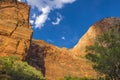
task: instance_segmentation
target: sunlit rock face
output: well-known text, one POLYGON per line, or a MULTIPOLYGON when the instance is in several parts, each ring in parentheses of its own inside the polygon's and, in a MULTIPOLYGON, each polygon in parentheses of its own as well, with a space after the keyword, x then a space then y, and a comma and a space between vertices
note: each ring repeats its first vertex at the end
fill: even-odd
POLYGON ((30 25, 29 24, 29 14, 30 6, 20 2, 17 2, 17 0, 0 0, 0 56, 4 56, 15 55, 19 56, 23 59, 24 57, 26 61, 31 65, 42 72, 48 80, 59 80, 65 76, 69 75, 79 77, 91 77, 93 78, 98 76, 94 69, 92 68, 92 64, 84 57, 87 53, 85 52, 86 46, 92 45, 95 41, 97 36, 101 34, 113 26, 120 26, 120 19, 118 18, 106 18, 98 22, 91 26, 85 34, 79 41, 77 45, 72 49, 70 50, 66 48, 60 48, 51 44, 46 43, 45 41, 39 40, 32 40, 32 30, 30 25))
POLYGON ((30 51, 27 57, 27 60, 29 64, 35 67, 39 70, 41 70, 47 79, 48 80, 61 80, 59 79, 63 78, 68 75, 80 77, 96 77, 97 75, 95 71, 93 69, 91 64, 87 62, 88 61, 84 58, 79 58, 75 57, 69 49, 65 48, 60 48, 51 44, 46 43, 45 41, 37 40, 33 40, 31 44, 30 51))
POLYGON ((1 0, 0 3, 0 56, 12 55, 16 55, 21 56, 22 59, 24 55, 26 55, 27 52, 29 48, 30 44, 30 42, 32 34, 32 30, 28 20, 29 20, 29 11, 30 7, 27 5, 23 3, 17 2, 18 3, 14 2, 10 2, 13 1, 17 1, 15 0, 6 0, 8 1, 3 0, 3 1, 1 0))
POLYGON ((78 43, 74 48, 69 50, 70 49, 64 48, 60 48, 51 44, 46 43, 45 41, 39 40, 32 40, 32 41, 29 54, 28 53, 26 61, 27 60, 29 64, 37 68, 37 69, 42 71, 45 76, 48 80, 60 80, 58 79, 62 78, 67 75, 75 76, 80 77, 90 77, 94 78, 98 76, 98 75, 92 67, 92 64, 88 62, 84 55, 88 54, 85 52, 86 48, 86 46, 93 45, 95 41, 97 36, 101 34, 107 30, 111 27, 115 26, 119 26, 120 22, 120 19, 118 18, 114 18, 110 17, 112 18, 106 18, 96 23, 89 28, 87 32, 83 36, 78 43))
POLYGON ((72 50, 75 55, 78 56, 84 56, 88 53, 85 52, 86 48, 86 46, 93 45, 95 41, 97 36, 101 34, 107 30, 112 27, 120 26, 120 18, 116 18, 110 17, 111 18, 106 18, 100 21, 99 21, 91 26, 88 30, 82 37, 72 50))

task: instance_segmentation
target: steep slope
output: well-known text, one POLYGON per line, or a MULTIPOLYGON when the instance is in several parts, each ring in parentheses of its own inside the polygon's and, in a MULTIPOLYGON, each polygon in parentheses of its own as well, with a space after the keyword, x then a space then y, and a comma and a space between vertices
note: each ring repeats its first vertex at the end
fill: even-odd
POLYGON ((77 56, 85 56, 86 55, 85 48, 86 50, 86 46, 92 45, 95 41, 96 37, 101 34, 107 30, 111 27, 119 26, 120 24, 120 18, 116 18, 110 17, 108 18, 106 18, 100 21, 99 21, 90 27, 88 30, 79 41, 72 50, 73 53, 77 56))
POLYGON ((1 1, 0 2, 0 56, 12 55, 16 55, 21 56, 22 59, 25 54, 26 56, 25 52, 26 54, 28 50, 30 45, 30 42, 32 34, 32 29, 30 27, 28 19, 29 21, 29 11, 30 7, 27 5, 23 3, 17 2, 17 0, 11 0, 3 1, 5 0, 1 1))
POLYGON ((64 48, 60 48, 53 45, 52 45, 40 40, 33 40, 30 48, 30 52, 27 58, 27 60, 29 63, 30 64, 37 68, 37 69, 42 70, 42 71, 47 79, 48 80, 59 80, 59 79, 64 77, 65 76, 70 75, 80 77, 95 77, 97 75, 95 71, 92 68, 91 64, 87 62, 87 60, 83 58, 78 58, 74 57, 70 51, 68 49, 64 48))

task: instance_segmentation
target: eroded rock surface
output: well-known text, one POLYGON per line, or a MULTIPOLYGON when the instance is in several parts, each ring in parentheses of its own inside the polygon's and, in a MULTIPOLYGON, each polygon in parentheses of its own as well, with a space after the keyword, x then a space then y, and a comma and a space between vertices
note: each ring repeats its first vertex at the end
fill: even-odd
POLYGON ((28 20, 29 20, 29 11, 30 7, 27 5, 23 3, 17 2, 16 4, 15 2, 13 3, 9 2, 10 1, 8 0, 8 2, 3 2, 5 1, 1 2, 0 3, 0 56, 12 55, 16 55, 21 56, 22 59, 24 55, 26 55, 27 52, 29 48, 30 44, 30 42, 32 34, 32 30, 28 20))
POLYGON ((85 52, 86 48, 86 46, 92 45, 95 41, 97 36, 101 34, 107 30, 112 27, 115 27, 120 26, 120 18, 108 17, 110 18, 106 18, 100 21, 99 21, 90 27, 88 30, 79 41, 72 50, 75 55, 78 56, 84 56, 88 53, 85 52))
POLYGON ((30 52, 27 57, 27 60, 29 64, 35 67, 39 70, 41 70, 47 79, 48 80, 59 80, 64 77, 68 75, 80 77, 96 77, 97 75, 95 71, 93 69, 91 64, 84 58, 80 58, 74 57, 72 53, 68 50, 70 49, 64 48, 60 48, 51 44, 49 44, 43 41, 39 40, 33 40, 30 48, 30 52))
POLYGON ((23 59, 26 55, 26 60, 29 64, 42 71, 42 72, 48 80, 59 80, 65 76, 69 75, 79 77, 92 77, 92 78, 97 76, 97 74, 93 68, 92 69, 92 64, 86 60, 85 56, 87 53, 85 52, 86 48, 86 46, 92 45, 95 41, 97 36, 101 34, 111 27, 120 25, 120 19, 118 18, 107 18, 100 21, 91 26, 90 28, 85 34, 79 41, 77 45, 72 49, 70 50, 66 48, 60 48, 51 44, 49 44, 43 41, 39 40, 31 40, 32 34, 32 30, 30 25, 29 24, 29 13, 30 7, 24 3, 16 2, 18 0, 1 0, 0 3, 0 56, 4 56, 15 55, 19 56, 23 59))

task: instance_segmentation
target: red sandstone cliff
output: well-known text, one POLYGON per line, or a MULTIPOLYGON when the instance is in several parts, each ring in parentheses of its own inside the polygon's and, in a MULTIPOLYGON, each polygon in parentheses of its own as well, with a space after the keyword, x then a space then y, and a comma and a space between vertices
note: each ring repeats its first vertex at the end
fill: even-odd
POLYGON ((64 48, 60 48, 51 44, 49 44, 43 41, 39 40, 33 40, 30 48, 30 53, 28 55, 27 60, 29 64, 35 67, 40 70, 42 70, 43 73, 47 79, 48 80, 59 80, 64 77, 68 75, 80 77, 96 77, 97 74, 96 73, 92 68, 92 65, 88 62, 87 61, 85 58, 78 58, 73 56, 73 55, 68 49, 64 48))
POLYGON ((116 18, 110 17, 108 18, 106 18, 100 21, 99 21, 91 26, 88 30, 82 37, 72 50, 72 51, 75 55, 80 56, 78 55, 85 56, 86 55, 85 48, 86 50, 86 46, 92 45, 95 41, 96 37, 101 34, 107 30, 111 27, 115 27, 120 25, 120 18, 116 18))
POLYGON ((96 77, 97 75, 97 73, 92 69, 92 65, 86 61, 85 55, 88 54, 85 52, 86 48, 86 46, 92 45, 95 41, 97 36, 101 34, 107 30, 111 27, 118 26, 120 23, 120 19, 118 18, 114 18, 110 17, 112 18, 106 18, 98 22, 91 26, 88 30, 80 40, 76 46, 71 50, 64 48, 60 48, 53 45, 47 43, 43 41, 35 40, 33 40, 31 46, 27 61, 30 62, 28 63, 41 70, 43 70, 42 71, 48 80, 60 80, 58 79, 65 77, 63 76, 70 75, 80 77, 96 77))
POLYGON ((30 7, 27 5, 23 3, 17 2, 18 3, 13 2, 12 4, 10 0, 6 1, 8 2, 3 1, 3 3, 1 0, 0 5, 0 56, 13 55, 18 55, 22 57, 26 54, 29 48, 30 44, 30 42, 32 34, 32 29, 30 27, 28 19, 29 19, 29 11, 30 7))
POLYGON ((0 2, 0 56, 16 55, 21 57, 22 59, 26 54, 26 61, 31 65, 42 71, 45 76, 48 80, 58 80, 61 78, 62 78, 67 75, 75 76, 80 77, 96 77, 97 75, 97 74, 92 68, 92 64, 89 63, 84 56, 86 55, 86 54, 85 50, 86 46, 92 45, 94 43, 97 36, 105 31, 110 27, 119 25, 120 23, 120 19, 118 18, 107 18, 100 21, 91 26, 90 28, 80 40, 76 46, 71 50, 70 50, 66 48, 60 48, 51 44, 49 44, 45 42, 40 40, 32 40, 31 36, 32 36, 32 30, 29 24, 29 11, 30 7, 24 3, 16 2, 16 0, 5 0, 9 2, 5 2, 4 0, 0 0, 4 2, 0 2), (30 45, 31 43, 31 47, 30 45))

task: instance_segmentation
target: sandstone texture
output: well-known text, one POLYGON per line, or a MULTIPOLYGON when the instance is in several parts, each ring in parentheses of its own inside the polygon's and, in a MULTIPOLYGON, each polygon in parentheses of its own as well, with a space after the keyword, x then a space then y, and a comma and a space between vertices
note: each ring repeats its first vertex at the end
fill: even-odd
POLYGON ((30 6, 20 2, 17 2, 17 0, 0 0, 0 56, 4 56, 15 55, 19 56, 23 59, 24 57, 25 59, 29 64, 33 66, 37 69, 41 71, 47 79, 48 80, 59 80, 64 77, 68 75, 79 77, 90 77, 94 78, 98 76, 94 69, 93 70, 92 65, 85 57, 85 56, 87 53, 85 52, 86 48, 86 46, 93 45, 95 41, 97 36, 101 34, 107 30, 112 27, 119 26, 120 26, 120 18, 116 18, 110 17, 111 18, 106 18, 92 25, 75 46, 73 49, 61 48, 58 47, 51 44, 46 43, 45 41, 39 40, 32 40, 32 31, 31 27, 29 23, 29 14, 30 6))
POLYGON ((97 22, 91 26, 88 30, 79 41, 72 50, 73 53, 77 56, 85 56, 86 54, 85 49, 86 51, 86 46, 93 45, 95 41, 97 36, 101 34, 107 30, 112 27, 116 27, 120 25, 120 18, 108 17, 110 18, 106 18, 102 20, 97 22))
POLYGON ((110 18, 106 18, 98 22, 91 26, 85 34, 80 40, 76 46, 72 49, 68 50, 70 49, 64 48, 60 48, 51 44, 46 43, 45 41, 37 40, 32 40, 31 47, 30 46, 30 51, 26 59, 30 65, 34 66, 35 67, 39 70, 41 70, 47 79, 48 80, 59 80, 65 76, 69 75, 79 77, 88 77, 97 78, 95 77, 99 76, 97 72, 92 68, 92 63, 91 63, 87 60, 85 56, 87 53, 85 52, 86 48, 86 46, 93 45, 95 41, 97 36, 101 34, 107 30, 112 27, 119 26, 120 22, 120 20, 119 18, 115 18, 111 17, 110 18))
POLYGON ((29 20, 29 11, 30 7, 27 5, 23 3, 17 2, 18 3, 14 2, 10 2, 13 1, 17 1, 15 0, 9 0, 6 2, 2 1, 4 2, 1 2, 0 3, 0 56, 12 55, 16 55, 21 56, 22 59, 24 55, 26 55, 27 52, 29 48, 30 44, 30 42, 32 34, 32 29, 30 27, 29 22, 28 18, 29 20))
POLYGON ((96 77, 97 75, 97 74, 93 69, 91 64, 84 58, 80 58, 74 57, 72 53, 68 50, 70 49, 64 48, 60 48, 51 44, 49 44, 43 41, 39 40, 33 40, 31 44, 30 51, 27 57, 27 60, 29 64, 35 67, 39 70, 41 70, 47 79, 48 80, 59 80, 64 77, 68 75, 80 77, 96 77))

